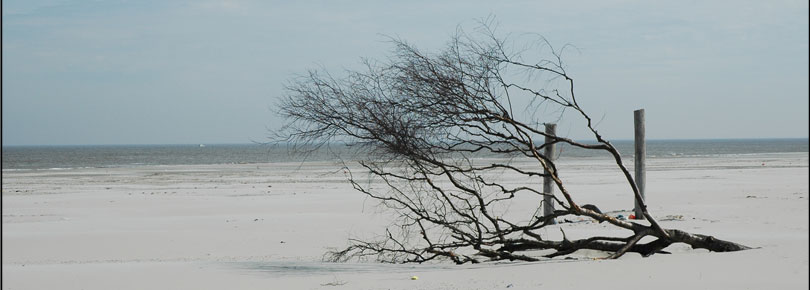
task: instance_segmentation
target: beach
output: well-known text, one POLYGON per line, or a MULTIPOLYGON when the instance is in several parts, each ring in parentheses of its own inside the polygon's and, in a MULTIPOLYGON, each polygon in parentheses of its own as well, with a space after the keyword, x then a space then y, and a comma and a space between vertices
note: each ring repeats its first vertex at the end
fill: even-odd
MULTIPOLYGON (((341 164, 327 161, 200 165, 153 165, 125 167, 24 170, 3 170, 2 191, 3 213, 3 289, 542 289, 626 289, 642 287, 657 289, 808 289, 808 152, 647 158, 647 199, 650 211, 664 227, 705 234, 751 246, 752 250, 728 253, 712 253, 677 243, 665 249, 673 254, 660 254, 645 258, 631 252, 617 260, 599 260, 600 253, 579 252, 576 259, 555 259, 533 263, 489 263, 457 266, 450 263, 423 265, 391 265, 368 262, 328 263, 321 260, 326 251, 347 246, 349 237, 371 238, 383 232, 391 218, 377 203, 351 188, 341 164)), ((598 204, 603 211, 629 213, 634 205, 630 189, 609 158, 572 158, 559 161, 560 175, 576 200, 598 204)), ((583 236, 593 232, 625 236, 621 229, 572 217, 574 222, 560 224, 570 236, 583 236)), ((505 182, 520 182, 520 176, 505 175, 505 182)), ((530 206, 515 205, 514 211, 530 206)), ((632 168, 632 159, 624 161, 632 168)))

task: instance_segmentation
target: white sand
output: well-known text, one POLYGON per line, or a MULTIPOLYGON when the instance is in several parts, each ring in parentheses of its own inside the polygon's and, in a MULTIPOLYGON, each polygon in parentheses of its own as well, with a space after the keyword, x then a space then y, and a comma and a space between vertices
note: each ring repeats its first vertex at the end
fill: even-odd
MULTIPOLYGON (((711 253, 679 244, 668 247, 673 255, 656 255, 647 259, 631 253, 618 260, 559 260, 535 263, 503 263, 468 266, 438 265, 333 264, 318 262, 328 248, 345 246, 348 236, 372 237, 388 222, 373 202, 351 188, 337 165, 326 163, 195 166, 162 166, 133 168, 21 171, 3 171, 2 191, 3 211, 3 289, 583 289, 594 286, 600 289, 808 289, 808 153, 696 158, 648 159, 648 200, 654 217, 680 216, 684 219, 660 222, 666 227, 706 234, 760 248, 736 253, 711 253)), ((563 178, 580 203, 598 203, 603 211, 632 209, 632 198, 620 175, 604 160, 564 160, 561 165, 563 178)), ((562 225, 569 236, 585 235, 590 231, 626 235, 620 230, 588 222, 562 225)), ((505 180, 520 180, 514 176, 504 176, 505 180)), ((548 236, 559 232, 550 228, 548 236)), ((587 257, 599 253, 579 253, 587 257)))

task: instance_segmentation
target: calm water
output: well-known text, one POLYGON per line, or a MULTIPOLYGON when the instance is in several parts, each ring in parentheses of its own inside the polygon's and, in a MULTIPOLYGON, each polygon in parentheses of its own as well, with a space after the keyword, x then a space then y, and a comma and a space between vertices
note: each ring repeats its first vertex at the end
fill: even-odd
MULTIPOLYGON (((252 144, 242 144, 238 145, 209 145, 202 147, 198 145, 133 145, 81 146, 2 146, 2 170, 116 167, 125 167, 147 165, 180 165, 254 163, 336 160, 335 153, 321 150, 305 156, 290 154, 287 147, 252 144)), ((754 140, 651 140, 647 142, 647 150, 648 158, 669 157, 715 156, 769 153, 808 152, 808 139, 758 139, 754 140)), ((561 158, 574 158, 607 157, 607 153, 580 149, 569 146, 559 148, 561 158)), ((619 149, 623 156, 633 156, 633 141, 614 141, 614 145, 619 149)), ((340 148, 332 148, 332 151, 346 151, 340 148)))

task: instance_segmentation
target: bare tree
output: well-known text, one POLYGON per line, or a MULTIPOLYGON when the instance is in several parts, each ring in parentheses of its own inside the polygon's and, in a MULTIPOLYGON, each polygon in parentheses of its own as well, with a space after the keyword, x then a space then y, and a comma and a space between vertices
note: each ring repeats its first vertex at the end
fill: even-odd
POLYGON ((660 252, 670 244, 681 243, 718 252, 743 250, 749 247, 709 236, 662 228, 648 210, 631 175, 616 148, 596 130, 590 117, 576 101, 573 78, 566 72, 561 56, 563 50, 556 50, 542 38, 521 50, 512 52, 510 38, 499 38, 486 24, 473 35, 459 31, 439 53, 428 54, 401 40, 392 38, 393 51, 388 60, 378 62, 366 60, 362 71, 348 71, 346 77, 336 79, 326 72, 313 71, 292 81, 287 87, 287 94, 279 106, 288 122, 280 132, 286 141, 315 148, 331 142, 343 142, 368 154, 358 163, 369 173, 368 178, 355 177, 349 170, 348 178, 355 189, 376 200, 396 214, 396 220, 377 241, 354 240, 345 250, 330 253, 329 260, 341 261, 356 257, 372 257, 385 262, 423 262, 446 258, 460 264, 494 260, 535 260, 567 255, 583 248, 611 252, 610 258, 617 258, 630 251, 646 256, 660 252), (592 150, 601 150, 610 154, 642 209, 646 222, 622 220, 601 212, 594 205, 579 205, 559 176, 556 163, 543 154, 543 149, 555 142, 592 150), (570 240, 564 236, 557 241, 543 236, 540 230, 553 224, 553 220, 566 216, 584 216, 630 231, 630 235, 621 237, 599 236, 570 240), (539 110, 558 117, 564 113, 580 117, 595 141, 589 143, 544 133, 539 110), (552 178, 560 194, 552 195, 557 210, 548 214, 542 213, 542 198, 549 193, 538 190, 544 177, 552 178), (537 197, 534 212, 513 213, 508 210, 509 204, 522 197, 537 197), (499 179, 506 174, 524 176, 525 184, 511 185, 499 179), (530 55, 539 56, 538 51, 549 56, 528 61, 530 55), (517 104, 537 111, 515 110, 517 104), (652 241, 640 243, 643 237, 653 237, 652 241))

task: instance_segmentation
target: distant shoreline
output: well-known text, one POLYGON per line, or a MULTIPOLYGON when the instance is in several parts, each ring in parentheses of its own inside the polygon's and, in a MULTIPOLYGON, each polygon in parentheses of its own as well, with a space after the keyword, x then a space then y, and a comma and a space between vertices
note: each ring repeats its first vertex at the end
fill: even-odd
MULTIPOLYGON (((366 148, 345 146, 345 144, 335 144, 303 154, 292 149, 290 145, 282 144, 275 145, 253 144, 183 144, 157 145, 75 145, 53 146, 19 146, 3 147, 2 169, 102 168, 133 167, 148 165, 198 165, 221 164, 244 164, 347 160, 373 158, 366 148)), ((647 158, 677 157, 705 157, 742 156, 752 154, 793 153, 806 153, 810 151, 808 139, 759 139, 647 140, 647 158)), ((565 159, 610 158, 609 154, 603 151, 584 149, 568 145, 562 144, 557 147, 559 157, 565 159)), ((612 142, 622 156, 629 159, 633 156, 633 140, 618 140, 612 142)), ((516 157, 486 152, 479 152, 467 157, 474 158, 493 158, 516 157)))

